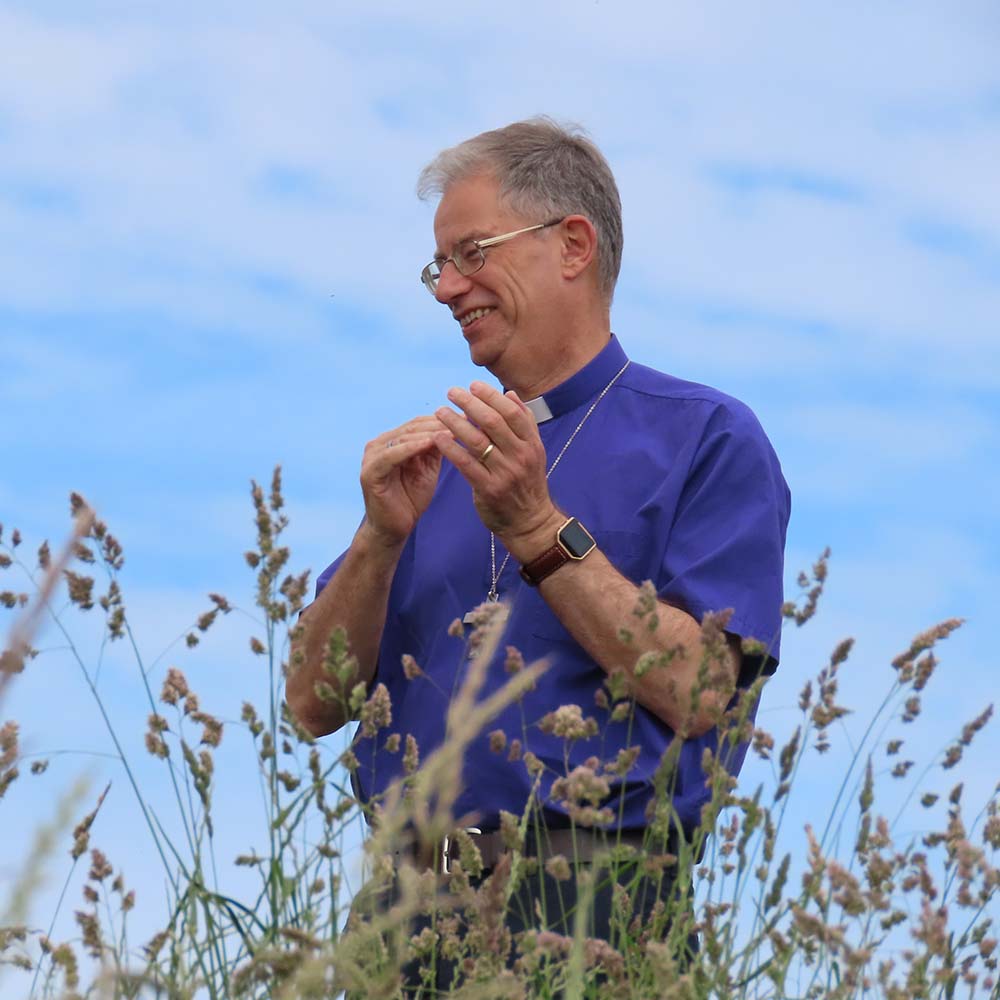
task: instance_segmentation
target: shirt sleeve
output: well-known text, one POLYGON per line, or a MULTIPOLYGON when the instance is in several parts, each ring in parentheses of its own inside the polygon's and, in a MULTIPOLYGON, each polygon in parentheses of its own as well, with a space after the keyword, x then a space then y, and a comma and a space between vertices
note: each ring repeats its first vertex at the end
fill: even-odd
POLYGON ((314 599, 319 596, 330 580, 339 568, 347 553, 346 549, 328 567, 319 574, 316 582, 314 599))
POLYGON ((753 412, 734 399, 715 405, 692 458, 662 561, 659 595, 665 602, 679 607, 700 621, 706 612, 734 609, 726 631, 746 639, 759 640, 767 651, 765 657, 744 658, 740 681, 746 684, 759 669, 770 675, 776 669, 780 652, 781 607, 783 599, 783 553, 791 498, 774 451, 753 412))
MULTIPOLYGON (((317 598, 332 578, 346 557, 348 550, 344 549, 337 557, 334 561, 321 572, 316 581, 314 599, 317 598)), ((358 526, 364 522, 363 516, 358 526)))

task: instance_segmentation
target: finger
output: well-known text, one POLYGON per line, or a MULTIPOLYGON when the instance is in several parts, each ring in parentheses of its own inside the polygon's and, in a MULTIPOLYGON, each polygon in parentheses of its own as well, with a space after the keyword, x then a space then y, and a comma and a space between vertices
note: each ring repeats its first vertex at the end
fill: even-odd
POLYGON ((527 405, 514 390, 509 390, 504 393, 504 396, 513 402, 523 413, 531 424, 537 428, 537 422, 531 410, 527 405))
POLYGON ((425 430, 415 431, 402 431, 384 441, 376 441, 371 445, 375 450, 394 447, 403 442, 407 442, 416 439, 433 439, 434 434, 443 432, 451 433, 440 421, 436 421, 434 425, 425 430))
POLYGON ((401 429, 391 432, 386 432, 366 444, 365 448, 366 452, 376 452, 393 447, 401 442, 413 440, 419 438, 432 438, 434 434, 446 430, 448 430, 438 421, 422 430, 411 430, 401 429))
POLYGON ((425 433, 431 434, 441 429, 440 421, 434 416, 416 418, 382 433, 372 440, 371 444, 384 444, 388 441, 402 437, 404 434, 425 433))
MULTIPOLYGON (((520 442, 519 436, 512 428, 503 414, 495 408, 465 389, 455 388, 448 391, 448 399, 461 409, 469 421, 476 426, 500 449, 511 454, 520 442)), ((503 400, 508 406, 513 407, 512 401, 503 400)), ((504 398, 498 393, 494 394, 499 400, 504 398)))
MULTIPOLYGON (((369 470, 378 477, 382 477, 414 457, 434 450, 437 446, 436 434, 412 434, 400 439, 391 439, 380 446, 376 445, 366 457, 369 470)), ((438 432, 443 437, 447 436, 445 432, 438 432)))
POLYGON ((443 406, 438 412, 439 418, 444 428, 458 441, 474 455, 479 456, 492 443, 497 445, 494 454, 500 449, 500 445, 490 439, 484 431, 478 428, 463 416, 443 406))
MULTIPOLYGON (((488 466, 481 462, 455 440, 444 433, 435 436, 435 446, 440 453, 452 463, 475 490, 484 488, 489 484, 490 474, 488 466)), ((495 450, 490 457, 496 454, 495 450)))
POLYGON ((525 441, 531 440, 538 436, 537 425, 530 411, 513 390, 503 394, 487 384, 477 380, 470 384, 470 395, 495 410, 504 420, 516 436, 525 441))
POLYGON ((433 432, 442 429, 438 418, 432 414, 418 416, 395 428, 383 432, 373 439, 373 443, 384 443, 391 439, 397 439, 408 433, 415 432, 433 432))

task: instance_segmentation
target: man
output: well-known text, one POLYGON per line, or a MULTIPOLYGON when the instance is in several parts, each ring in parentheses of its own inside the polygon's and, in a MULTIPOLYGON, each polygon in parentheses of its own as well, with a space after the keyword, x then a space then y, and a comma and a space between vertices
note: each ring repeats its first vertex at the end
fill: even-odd
MULTIPOLYGON (((300 721, 316 736, 336 730, 346 721, 344 708, 315 693, 327 640, 335 626, 345 627, 363 682, 385 684, 392 698, 393 730, 415 736, 423 758, 442 743, 448 704, 463 669, 461 646, 448 627, 486 599, 500 599, 509 611, 503 644, 515 647, 528 662, 545 656, 552 665, 521 703, 504 710, 493 726, 538 759, 543 768, 537 801, 549 833, 537 853, 566 844, 572 808, 551 793, 552 782, 597 755, 604 761, 632 745, 638 755, 627 774, 612 784, 616 835, 637 845, 648 823, 655 771, 676 732, 686 738, 673 782, 673 807, 684 832, 697 827, 708 794, 701 766, 703 750, 717 747, 716 720, 735 689, 777 666, 784 540, 790 499, 777 459, 751 411, 712 388, 682 381, 631 362, 610 328, 610 307, 622 252, 621 209, 616 183, 602 155, 584 135, 542 118, 487 132, 440 154, 421 174, 420 192, 442 194, 433 225, 437 249, 421 280, 453 317, 475 363, 493 373, 503 390, 478 381, 447 393, 450 404, 382 434, 366 445, 361 472, 366 516, 349 549, 321 576, 293 655, 301 664, 288 678, 287 701, 300 721), (700 622, 706 613, 730 609, 720 679, 691 706, 702 658, 700 622), (598 734, 568 742, 539 721, 563 705, 577 705, 597 720, 598 734), (623 672, 637 706, 629 719, 615 720, 599 691, 613 672, 623 672), (645 579, 656 587, 656 611, 627 643, 619 630, 632 621, 645 579), (670 653, 667 666, 636 672, 639 655, 670 653), (743 639, 756 639, 768 653, 753 658, 740 652, 743 639), (409 680, 400 663, 407 653, 423 671, 409 680)), ((468 749, 455 816, 474 816, 486 848, 503 810, 521 816, 531 796, 534 777, 522 763, 510 762, 485 732, 468 749)), ((356 789, 365 801, 381 795, 402 773, 400 753, 358 733, 356 789)), ((483 699, 506 682, 502 653, 487 673, 483 699)), ((741 751, 728 762, 734 774, 742 762, 741 751)))

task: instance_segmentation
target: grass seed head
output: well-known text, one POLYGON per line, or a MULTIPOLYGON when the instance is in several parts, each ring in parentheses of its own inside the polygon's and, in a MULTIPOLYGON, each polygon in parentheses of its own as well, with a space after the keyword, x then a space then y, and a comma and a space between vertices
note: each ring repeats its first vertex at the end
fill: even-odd
POLYGON ((543 732, 550 733, 571 743, 581 739, 586 739, 596 735, 598 731, 597 721, 591 717, 584 718, 580 706, 574 704, 561 706, 554 711, 547 714, 539 723, 539 727, 543 732))
POLYGON ((82 610, 91 610, 94 605, 93 592, 94 578, 74 573, 69 570, 64 570, 64 575, 66 579, 70 601, 82 610))
POLYGON ((362 707, 360 713, 361 733, 364 738, 371 738, 381 729, 390 726, 392 721, 391 698, 387 688, 384 683, 379 683, 362 707))
POLYGON ((175 667, 170 667, 164 680, 160 695, 161 702, 175 706, 190 693, 187 681, 183 673, 175 667))
POLYGON ((422 675, 424 673, 413 656, 409 654, 403 654, 401 658, 401 663, 404 675, 407 680, 413 680, 422 675))
POLYGON ((412 734, 407 734, 405 740, 405 749, 402 761, 405 775, 410 775, 414 774, 419 766, 420 757, 418 744, 412 734))

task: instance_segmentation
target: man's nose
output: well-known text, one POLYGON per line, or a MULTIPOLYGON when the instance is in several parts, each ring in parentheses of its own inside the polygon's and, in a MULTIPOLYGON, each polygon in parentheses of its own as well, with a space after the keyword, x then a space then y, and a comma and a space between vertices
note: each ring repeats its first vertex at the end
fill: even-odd
POLYGON ((435 292, 435 297, 441 304, 449 304, 454 298, 468 290, 470 283, 469 278, 461 274, 452 260, 446 260, 442 266, 435 292))

